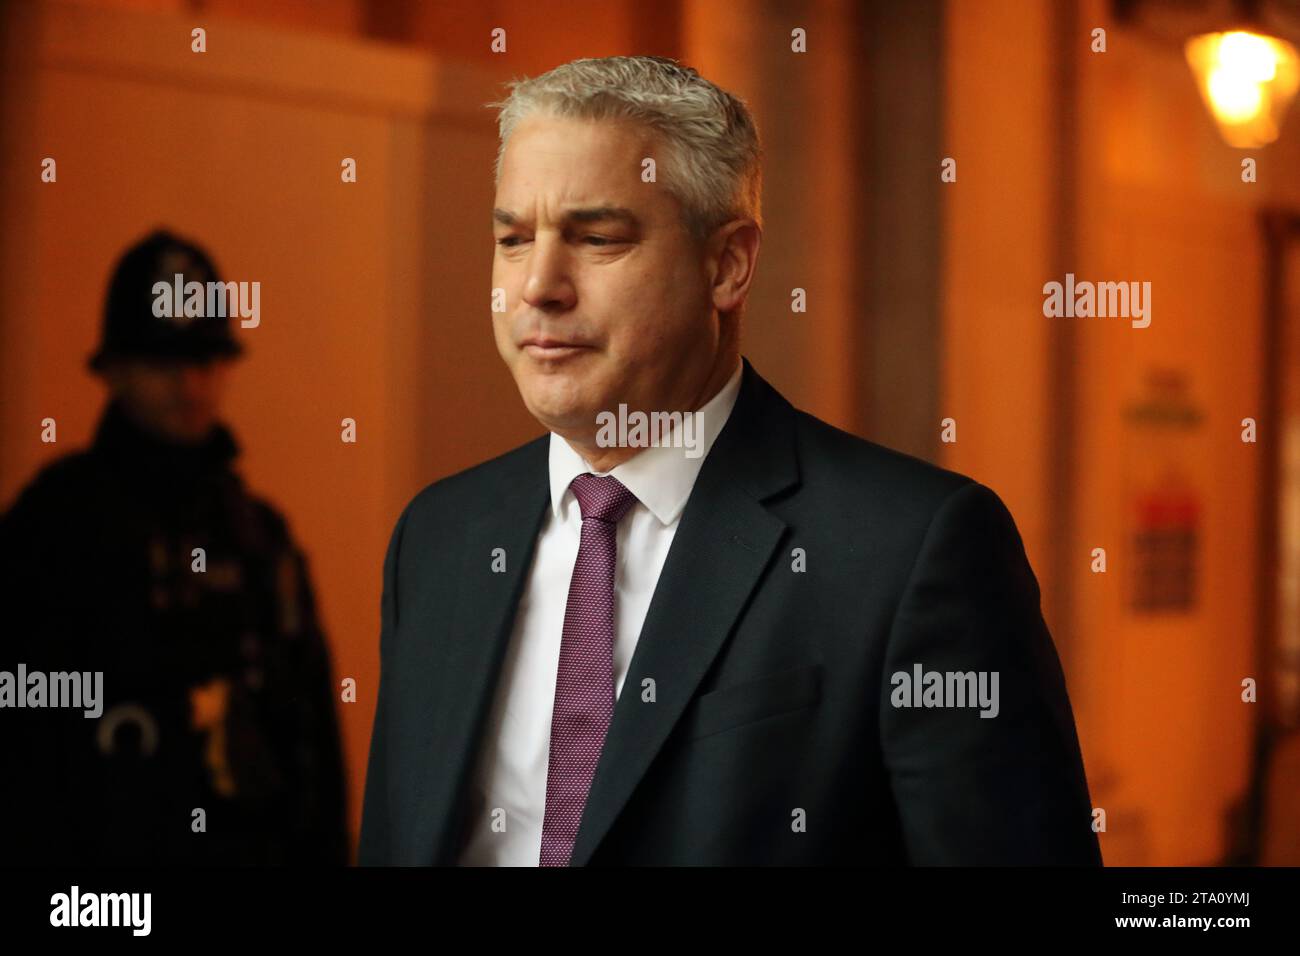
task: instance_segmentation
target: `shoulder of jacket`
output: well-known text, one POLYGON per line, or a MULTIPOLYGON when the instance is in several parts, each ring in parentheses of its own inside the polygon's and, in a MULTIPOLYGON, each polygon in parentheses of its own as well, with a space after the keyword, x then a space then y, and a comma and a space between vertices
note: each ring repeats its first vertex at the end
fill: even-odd
POLYGON ((802 411, 796 411, 796 431, 800 452, 800 463, 805 475, 868 491, 889 506, 908 501, 921 508, 937 509, 952 495, 966 486, 979 484, 969 476, 842 430, 802 411))
POLYGON ((94 456, 84 449, 57 458, 42 465, 35 474, 20 490, 15 498, 10 510, 15 511, 28 506, 60 499, 82 500, 86 496, 87 490, 99 488, 101 475, 94 456))
POLYGON ((530 479, 544 479, 547 457, 548 433, 491 459, 431 482, 413 496, 404 510, 403 515, 424 517, 439 512, 459 513, 461 509, 483 500, 498 492, 503 493, 530 479))

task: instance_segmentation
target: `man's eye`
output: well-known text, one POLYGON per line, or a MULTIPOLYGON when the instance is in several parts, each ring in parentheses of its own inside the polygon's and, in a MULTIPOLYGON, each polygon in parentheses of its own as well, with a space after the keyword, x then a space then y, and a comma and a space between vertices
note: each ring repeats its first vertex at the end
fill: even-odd
POLYGON ((618 243, 621 240, 594 235, 587 235, 583 240, 594 245, 601 246, 618 243))
POLYGON ((514 236, 508 236, 496 240, 497 244, 502 246, 511 247, 521 240, 520 237, 514 236))

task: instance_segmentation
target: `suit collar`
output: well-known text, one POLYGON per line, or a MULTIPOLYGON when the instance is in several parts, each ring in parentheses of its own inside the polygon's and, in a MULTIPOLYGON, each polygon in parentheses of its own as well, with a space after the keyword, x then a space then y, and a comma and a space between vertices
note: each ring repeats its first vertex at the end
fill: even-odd
MULTIPOLYGON (((682 513, 704 461, 734 408, 743 375, 743 363, 738 362, 735 372, 716 394, 697 411, 693 431, 682 430, 697 443, 696 457, 689 457, 681 446, 659 445, 648 447, 608 472, 630 490, 664 526, 672 524, 682 513)), ((553 516, 558 519, 571 482, 576 476, 592 472, 589 463, 559 435, 551 433, 549 439, 549 475, 553 516)))

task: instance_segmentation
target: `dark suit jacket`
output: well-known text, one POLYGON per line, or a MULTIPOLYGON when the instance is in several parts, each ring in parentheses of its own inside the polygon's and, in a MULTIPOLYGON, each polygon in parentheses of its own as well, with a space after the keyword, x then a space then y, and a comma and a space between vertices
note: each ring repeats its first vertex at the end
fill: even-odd
MULTIPOLYGON (((655 590, 591 786, 570 865, 1099 864, 1101 860, 1074 722, 1058 657, 1040 612, 1040 594, 1012 518, 993 491, 965 477, 851 436, 791 407, 746 361, 738 401, 699 473, 655 590), (892 674, 924 672, 999 672, 999 714, 987 719, 972 707, 895 707, 892 674), (654 701, 642 693, 644 679, 653 678, 654 701), (805 554, 806 570, 797 571, 796 548, 805 554)), ((549 506, 547 436, 429 486, 412 499, 396 524, 384 565, 380 683, 366 784, 359 856, 360 864, 454 865, 466 836, 467 791, 545 508, 549 506), (507 572, 491 571, 494 548, 506 549, 507 572)))

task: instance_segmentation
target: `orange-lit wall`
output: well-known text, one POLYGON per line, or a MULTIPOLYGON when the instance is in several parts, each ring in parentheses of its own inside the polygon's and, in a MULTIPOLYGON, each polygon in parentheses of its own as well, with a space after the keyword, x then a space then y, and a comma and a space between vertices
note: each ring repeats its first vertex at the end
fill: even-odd
POLYGON ((1048 618, 1063 647, 1095 805, 1108 811, 1102 847, 1109 864, 1214 864, 1227 849, 1226 814, 1246 788, 1254 710, 1240 699, 1242 678, 1257 675, 1254 662, 1259 446, 1241 442, 1241 418, 1259 416, 1262 261, 1257 213, 1268 203, 1300 208, 1300 143, 1295 116, 1281 142, 1249 154, 1222 145, 1179 51, 1111 22, 1102 0, 1079 3, 1075 20, 1063 24, 1044 4, 957 1, 949 4, 949 151, 959 162, 959 181, 946 188, 945 405, 959 421, 959 441, 945 448, 948 464, 991 483, 1009 501, 1048 596, 1048 618), (1198 602, 1188 614, 1138 615, 1126 602, 1132 552, 1127 515, 1136 478, 1154 454, 1122 417, 1152 368, 1176 369, 1186 376, 1205 421, 1174 454, 1203 503, 1198 602), (1080 279, 1152 282, 1152 323, 1141 330, 1120 319, 1046 319, 1042 283, 1062 280, 1067 269, 1080 279), (1054 498, 1047 457, 1065 440, 1075 511, 1065 581, 1051 577, 1062 502, 1054 498), (1072 323, 1064 335, 1075 381, 1072 402, 1049 375, 1052 323, 1072 323), (1060 37, 1071 43, 1077 109, 1061 127, 1059 111, 1071 102, 1056 73, 1060 37), (1242 183, 1240 161, 1247 154, 1258 160, 1259 183, 1242 183), (1090 51, 1092 28, 1107 28, 1107 52, 1090 51), (1093 574, 1091 551, 1106 548, 1108 572, 1093 574), (1056 161, 1061 148, 1070 150, 1070 164, 1056 161))

